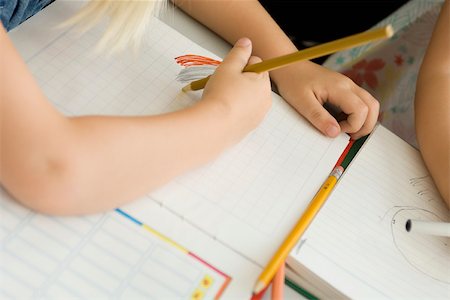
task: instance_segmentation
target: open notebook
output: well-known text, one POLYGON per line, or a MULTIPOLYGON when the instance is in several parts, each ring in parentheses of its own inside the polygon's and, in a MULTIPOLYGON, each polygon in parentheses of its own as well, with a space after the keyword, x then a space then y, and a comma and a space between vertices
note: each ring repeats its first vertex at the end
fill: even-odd
POLYGON ((228 285, 230 277, 207 263, 186 249, 156 232, 150 227, 120 210, 115 212, 83 217, 50 217, 36 214, 25 209, 13 201, 2 191, 0 195, 1 214, 0 291, 3 299, 29 299, 33 298, 48 299, 102 299, 113 298, 136 299, 168 298, 193 299, 212 299, 219 296, 228 285))
POLYGON ((379 125, 364 144, 345 172, 329 199, 290 255, 288 259, 289 270, 287 274, 294 281, 322 299, 335 299, 348 297, 354 299, 450 299, 450 238, 406 232, 405 225, 408 219, 445 222, 450 222, 450 213, 437 191, 425 167, 418 151, 385 128, 379 125))
MULTIPOLYGON (((257 277, 325 179, 348 143, 348 137, 344 134, 335 139, 326 138, 314 129, 277 95, 273 94, 273 107, 261 125, 241 142, 210 163, 178 178, 153 193, 105 215, 74 219, 114 220, 124 226, 143 224, 157 236, 163 235, 163 239, 155 239, 155 243, 169 251, 177 252, 189 272, 199 268, 216 286, 196 292, 203 281, 186 287, 187 297, 176 294, 178 298, 200 297, 211 298, 245 299, 249 297, 257 277)), ((175 80, 180 68, 173 59, 178 56, 190 53, 216 57, 155 18, 152 22, 149 39, 138 55, 126 54, 105 58, 91 52, 102 30, 95 29, 80 37, 67 30, 54 31, 51 27, 61 17, 61 12, 77 8, 78 3, 57 1, 11 34, 33 74, 52 103, 66 115, 102 114, 109 115, 148 115, 181 109, 200 100, 201 92, 183 94, 179 92, 183 85, 175 80)), ((64 296, 63 292, 76 286, 74 281, 91 287, 96 281, 95 276, 83 276, 82 271, 72 272, 72 277, 59 277, 57 272, 44 276, 45 284, 41 285, 32 280, 28 283, 27 269, 20 273, 14 273, 15 266, 6 264, 1 270, 2 282, 7 279, 8 285, 0 284, 2 295, 13 296, 24 285, 31 289, 33 296, 64 296), (56 289, 61 281, 66 289, 56 289)), ((27 252, 14 252, 10 246, 23 230, 33 231, 33 222, 20 222, 18 227, 3 227, 1 255, 9 262, 39 261, 27 256, 27 252)), ((124 297, 127 289, 139 296, 132 279, 145 273, 138 268, 126 269, 127 278, 113 282, 119 283, 115 297, 124 297)), ((83 258, 83 248, 96 243, 86 234, 81 245, 71 247, 71 259, 83 258)), ((16 205, 2 193, 2 206, 13 206, 25 215, 32 214, 34 218, 43 218, 16 205)), ((306 266, 312 273, 330 272, 341 270, 332 260, 325 269, 306 266)), ((163 264, 160 258, 141 253, 141 261, 154 266, 163 264)), ((336 215, 329 218, 319 218, 316 226, 336 226, 336 215)), ((170 291, 178 283, 158 277, 160 286, 170 291)), ((362 294, 371 295, 372 285, 358 283, 362 294)), ((363 212, 361 203, 351 201, 351 210, 356 213, 363 212)), ((64 226, 73 219, 45 217, 48 222, 57 220, 64 226)), ((73 271, 71 265, 63 261, 58 267, 58 271, 73 271)), ((159 274, 159 269, 151 267, 144 272, 151 278, 159 274)), ((340 254, 344 249, 324 248, 321 243, 320 250, 340 254)), ((93 225, 96 230, 109 230, 103 221, 93 225)), ((322 258, 317 254, 305 259, 312 264, 322 258)), ((9 210, 2 208, 2 222, 11 216, 9 210)), ((102 282, 104 290, 111 291, 112 281, 102 282)), ((294 251, 289 260, 304 263, 294 251)), ((152 289, 155 298, 164 298, 166 294, 152 289)), ((41 244, 47 240, 38 236, 32 243, 41 244)), ((392 259, 391 254, 386 252, 380 259, 392 259)), ((104 251, 112 250, 116 244, 108 244, 104 251)), ((411 284, 416 285, 422 279, 418 275, 411 284)), ((138 234, 127 238, 149 239, 138 234)), ((372 139, 368 142, 380 145, 378 140, 372 139)), ((44 227, 52 234, 54 227, 44 227)), ((313 236, 320 236, 326 232, 317 232, 313 236)), ((373 269, 375 278, 379 269, 373 269)), ((372 152, 368 146, 363 151, 372 152)), ((370 232, 368 238, 377 232, 370 232)), ((383 233, 372 238, 378 239, 383 233)))
MULTIPOLYGON (((326 138, 318 132, 279 97, 273 94, 273 107, 261 125, 236 146, 224 152, 218 159, 179 178, 155 192, 120 209, 121 215, 117 211, 81 218, 54 218, 37 215, 16 204, 6 193, 1 194, 2 216, 2 235, 1 260, 7 262, 1 266, 1 294, 7 297, 36 296, 60 298, 69 297, 126 297, 128 292, 134 296, 163 298, 169 294, 179 298, 195 297, 242 299, 248 298, 259 273, 328 174, 348 142, 348 136, 342 135, 335 139, 326 138), (120 262, 112 261, 107 269, 100 260, 108 258, 127 241, 131 246, 152 237, 154 245, 179 255, 180 261, 173 260, 168 256, 151 256, 145 248, 133 254, 137 261, 125 268, 119 268, 120 262), (195 279, 183 285, 183 295, 178 290, 179 282, 169 277, 180 278, 181 274, 194 273, 198 269, 202 270, 195 279), (157 235, 163 235, 163 239, 156 239, 148 233, 138 229, 130 220, 136 220, 157 235), (89 227, 74 240, 72 221, 89 227), (46 243, 56 243, 55 238, 62 244, 61 252, 51 252, 46 243), (205 290, 201 285, 206 274, 213 284, 205 290), (153 278, 160 290, 143 284, 153 278), (32 257, 25 250, 29 244, 34 245, 32 257), (135 227, 136 235, 122 228, 135 227), (40 256, 52 262, 50 268, 40 256), (115 221, 110 229, 108 220, 115 221), (161 270, 168 276, 159 276, 161 270), (103 242, 104 237, 114 236, 103 242), (97 233, 102 236, 97 242, 97 233), (86 249, 95 248, 92 253, 86 249), (167 242, 167 238, 177 243, 167 242)), ((95 54, 93 50, 102 30, 98 27, 80 37, 69 30, 60 30, 53 28, 71 10, 77 9, 80 3, 57 1, 10 33, 11 38, 49 100, 63 113, 71 116, 90 114, 115 115, 151 115, 181 109, 199 101, 201 93, 184 94, 180 92, 183 85, 175 80, 180 68, 173 58, 188 53, 213 55, 157 19, 152 19, 148 40, 139 53, 126 53, 110 57, 95 54)), ((107 185, 100 177, 98 184, 107 185)), ((133 255, 123 251, 125 257, 133 255)))

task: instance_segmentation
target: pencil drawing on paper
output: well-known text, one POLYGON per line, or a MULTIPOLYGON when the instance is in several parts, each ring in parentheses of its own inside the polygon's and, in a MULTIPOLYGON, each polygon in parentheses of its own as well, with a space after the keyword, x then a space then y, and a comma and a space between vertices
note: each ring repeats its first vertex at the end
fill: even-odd
POLYGON ((433 279, 450 285, 450 278, 448 275, 448 262, 447 258, 450 251, 450 246, 449 239, 445 237, 422 234, 412 234, 406 231, 405 226, 408 219, 414 219, 440 222, 445 221, 443 217, 431 211, 419 207, 409 206, 395 206, 386 213, 385 217, 390 216, 390 228, 394 245, 406 261, 410 265, 415 269, 433 279), (427 259, 423 259, 425 252, 426 254, 427 259))
POLYGON ((436 187, 435 186, 429 174, 425 176, 410 178, 409 180, 410 184, 417 189, 417 195, 423 200, 428 201, 432 201, 440 198, 436 195, 437 191, 436 187))

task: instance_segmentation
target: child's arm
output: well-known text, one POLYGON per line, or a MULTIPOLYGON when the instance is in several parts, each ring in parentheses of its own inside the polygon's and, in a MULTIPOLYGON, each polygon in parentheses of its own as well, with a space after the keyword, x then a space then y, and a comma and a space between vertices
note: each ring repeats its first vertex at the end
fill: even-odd
MULTIPOLYGON (((73 214, 90 213, 114 208, 139 197, 186 171, 215 157, 223 150, 238 141, 257 126, 269 109, 271 102, 270 80, 267 74, 241 73, 251 54, 251 45, 248 39, 232 50, 209 83, 202 100, 188 109, 163 115, 144 117, 110 117, 92 116, 68 118, 59 113, 47 100, 13 46, 4 29, 0 25, 0 182, 16 199, 32 209, 51 214, 73 214)), ((255 57, 250 62, 258 61, 255 57)))
MULTIPOLYGON (((353 138, 357 138, 369 133, 373 128, 377 120, 379 108, 378 102, 366 91, 358 86, 346 76, 329 70, 306 60, 271 72, 271 77, 283 98, 287 101, 321 131, 328 136, 336 136, 340 130, 351 133, 353 138), (347 119, 339 123, 322 107, 325 102, 332 103, 349 115, 347 119)), ((190 0, 172 0, 182 9, 232 43, 241 36, 248 36, 254 43, 254 53, 263 59, 267 59, 297 51, 294 45, 260 4, 257 0, 216 1, 190 0)), ((314 30, 315 23, 312 28, 304 30, 314 30)))
POLYGON ((419 73, 416 90, 415 105, 415 121, 417 138, 421 153, 430 172, 441 194, 450 207, 450 200, 449 190, 450 182, 450 81, 450 1, 447 0, 443 5, 441 12, 428 47, 422 64, 419 73))

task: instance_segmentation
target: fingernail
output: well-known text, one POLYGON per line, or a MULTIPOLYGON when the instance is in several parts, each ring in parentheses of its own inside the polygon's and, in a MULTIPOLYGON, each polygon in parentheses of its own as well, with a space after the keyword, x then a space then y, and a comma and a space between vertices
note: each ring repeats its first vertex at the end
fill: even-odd
POLYGON ((338 127, 333 125, 332 125, 328 127, 327 127, 326 131, 325 131, 327 135, 327 136, 332 137, 334 137, 338 135, 340 131, 338 127))
POLYGON ((248 38, 242 38, 238 40, 235 44, 237 46, 243 47, 247 47, 250 46, 251 42, 248 38))

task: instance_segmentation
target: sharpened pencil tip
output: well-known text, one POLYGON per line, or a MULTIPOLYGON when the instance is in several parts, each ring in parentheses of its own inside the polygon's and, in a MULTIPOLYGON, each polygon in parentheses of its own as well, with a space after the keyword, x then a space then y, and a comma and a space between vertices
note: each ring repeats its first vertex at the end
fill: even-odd
POLYGON ((184 92, 188 92, 192 91, 191 85, 189 84, 185 86, 182 88, 183 93, 184 92))
POLYGON ((263 282, 259 281, 258 281, 255 286, 253 290, 253 294, 256 295, 258 295, 265 287, 266 286, 263 282))

